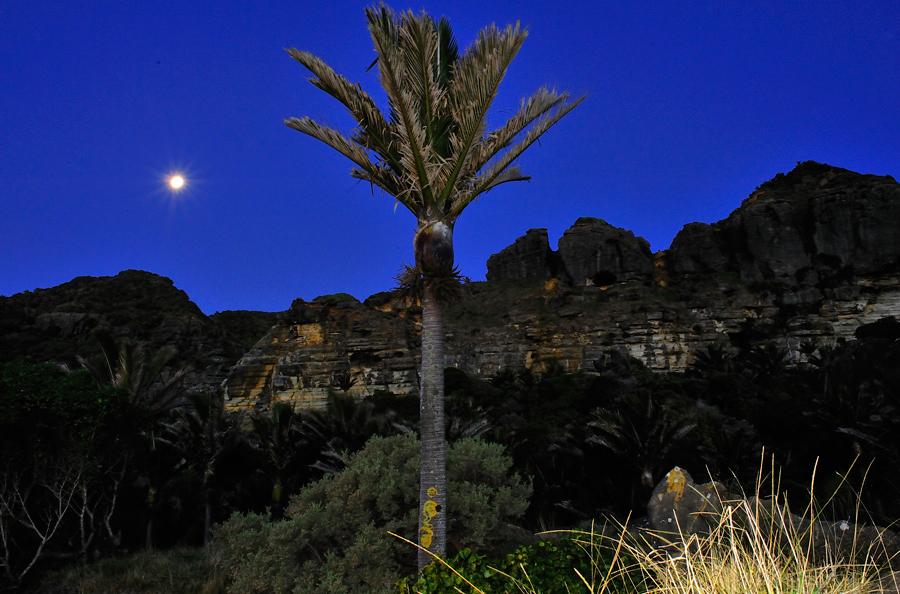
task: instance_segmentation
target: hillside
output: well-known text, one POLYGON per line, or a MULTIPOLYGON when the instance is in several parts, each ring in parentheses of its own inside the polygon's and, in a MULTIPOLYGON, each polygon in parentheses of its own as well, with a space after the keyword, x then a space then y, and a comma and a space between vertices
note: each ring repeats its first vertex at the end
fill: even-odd
MULTIPOLYGON (((656 371, 683 371, 707 344, 718 343, 735 352, 768 343, 785 347, 793 364, 806 359, 800 346, 852 340, 857 327, 900 313, 900 185, 892 177, 861 174, 814 162, 807 162, 760 185, 728 218, 713 224, 686 224, 668 250, 652 253, 646 240, 597 218, 581 217, 564 233, 555 250, 550 246, 546 229, 532 229, 488 261, 487 281, 465 284, 462 301, 448 309, 446 364, 483 377, 502 371, 557 365, 568 371, 593 370, 612 358, 628 354, 656 371)), ((362 303, 342 293, 307 302, 298 298, 284 314, 235 311, 207 316, 167 278, 141 271, 125 271, 113 277, 80 277, 60 286, 0 298, 0 362, 49 360, 69 363, 98 351, 90 332, 99 326, 157 347, 170 343, 179 349, 178 361, 195 367, 194 387, 210 391, 225 380, 231 408, 266 407, 273 397, 320 407, 329 390, 344 377, 356 383, 350 392, 363 396, 381 388, 405 395, 417 391, 420 310, 388 293, 375 294, 362 303)))

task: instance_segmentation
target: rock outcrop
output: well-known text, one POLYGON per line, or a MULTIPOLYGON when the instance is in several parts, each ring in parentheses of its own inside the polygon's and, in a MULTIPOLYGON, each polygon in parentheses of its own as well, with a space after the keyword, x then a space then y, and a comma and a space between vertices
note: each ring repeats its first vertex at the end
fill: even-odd
POLYGON ((190 387, 203 391, 213 391, 223 381, 231 367, 278 318, 279 314, 263 312, 225 312, 207 316, 170 279, 145 271, 127 270, 111 277, 79 277, 56 287, 24 292, 8 297, 0 296, 0 363, 53 361, 77 367, 76 355, 87 357, 100 353, 99 345, 92 335, 94 328, 104 328, 118 338, 129 338, 146 344, 150 353, 167 344, 178 349, 174 364, 191 366, 195 371, 189 378, 190 387))
POLYGON ((886 270, 900 270, 900 243, 896 238, 900 216, 900 185, 890 176, 865 175, 813 162, 804 162, 787 174, 781 174, 760 186, 727 219, 711 225, 696 223, 687 226, 676 236, 668 253, 668 268, 673 275, 734 271, 746 282, 773 281, 790 286, 808 287, 839 283, 848 275, 863 275, 886 270))
POLYGON ((388 306, 380 309, 364 305, 352 298, 330 299, 326 296, 310 302, 298 298, 280 320, 238 363, 224 384, 227 404, 232 409, 265 408, 275 401, 284 400, 311 408, 324 406, 330 389, 337 389, 339 377, 348 377, 354 384, 347 392, 366 397, 381 388, 399 394, 417 393, 418 348, 420 341, 412 316, 407 316, 405 309, 397 315, 388 306))
MULTIPOLYGON (((654 371, 683 371, 708 343, 721 343, 731 350, 765 344, 780 345, 792 363, 802 362, 801 343, 852 340, 858 327, 900 314, 900 184, 888 176, 864 175, 808 161, 762 185, 726 219, 713 224, 693 223, 685 226, 668 250, 651 254, 647 241, 598 219, 582 218, 564 233, 555 252, 544 229, 532 230, 488 261, 488 282, 466 283, 461 302, 445 310, 446 333, 445 364, 484 377, 506 369, 539 368, 551 362, 569 371, 593 371, 596 363, 616 354, 632 356, 654 371)), ((421 310, 388 294, 378 294, 361 303, 348 296, 327 296, 310 302, 296 301, 287 313, 227 312, 207 317, 169 279, 137 271, 126 271, 115 277, 79 278, 58 287, 0 298, 0 361, 69 361, 96 351, 90 332, 97 325, 155 346, 174 344, 182 361, 204 370, 193 379, 197 389, 215 390, 224 379, 231 408, 266 407, 276 398, 320 407, 330 387, 356 381, 350 392, 362 395, 382 389, 398 393, 416 393, 421 310)), ((886 336, 898 333, 887 321, 875 329, 886 336)))
MULTIPOLYGON (((445 364, 484 377, 506 369, 539 368, 551 360, 568 371, 589 371, 612 353, 628 354, 655 371, 683 371, 708 343, 721 343, 732 349, 771 343, 784 347, 791 363, 801 362, 800 343, 852 340, 858 327, 900 313, 899 242, 891 243, 888 238, 900 235, 900 186, 893 178, 859 174, 815 163, 805 163, 761 186, 727 220, 711 225, 687 224, 669 250, 652 255, 645 240, 597 219, 581 219, 564 234, 555 253, 549 245, 546 230, 532 230, 489 261, 488 282, 467 283, 462 301, 446 310, 445 364)), ((227 383, 232 407, 263 406, 275 397, 320 406, 336 372, 359 380, 352 390, 361 394, 376 388, 415 394, 420 311, 383 294, 378 300, 330 305, 296 302, 292 321, 285 319, 233 368, 227 383)))
POLYGON ((649 243, 643 237, 637 237, 630 231, 614 227, 600 219, 584 217, 577 220, 575 224, 563 234, 559 241, 559 255, 573 284, 581 286, 587 285, 608 286, 614 283, 635 280, 642 281, 651 279, 654 271, 653 257, 649 243))
POLYGON ((547 229, 530 229, 514 243, 497 254, 492 255, 487 262, 487 273, 486 277, 488 281, 508 281, 531 280, 541 281, 556 277, 559 273, 559 257, 550 247, 547 229))

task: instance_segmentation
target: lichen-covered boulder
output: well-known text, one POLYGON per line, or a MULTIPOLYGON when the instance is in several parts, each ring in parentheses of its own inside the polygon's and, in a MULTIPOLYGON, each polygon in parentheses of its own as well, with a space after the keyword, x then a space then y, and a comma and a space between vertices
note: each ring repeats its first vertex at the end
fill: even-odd
POLYGON ((711 482, 697 485, 687 471, 676 466, 665 475, 664 479, 655 487, 648 505, 648 515, 651 528, 656 532, 688 535, 709 532, 710 528, 718 524, 722 508, 722 499, 729 499, 722 484, 711 482))

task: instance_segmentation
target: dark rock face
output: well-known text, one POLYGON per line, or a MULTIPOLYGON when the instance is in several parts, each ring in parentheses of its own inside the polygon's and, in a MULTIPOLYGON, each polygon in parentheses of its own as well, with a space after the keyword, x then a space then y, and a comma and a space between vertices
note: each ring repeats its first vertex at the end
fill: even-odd
MULTIPOLYGON (((773 344, 785 349, 791 364, 805 361, 801 345, 810 341, 826 346, 858 336, 897 337, 897 323, 882 320, 900 314, 900 184, 886 176, 863 175, 815 163, 806 163, 763 184, 724 222, 686 225, 669 250, 652 255, 645 240, 597 219, 580 219, 561 237, 557 253, 550 249, 546 230, 532 230, 489 261, 489 282, 467 283, 461 301, 445 309, 445 365, 484 377, 505 370, 540 369, 550 362, 568 371, 599 372, 597 365, 622 355, 656 371, 683 371, 707 345, 714 342, 730 350, 773 344)), ((214 390, 225 378, 231 408, 264 407, 279 398, 303 406, 321 406, 339 376, 357 381, 351 391, 359 396, 380 389, 415 394, 421 310, 385 292, 360 303, 348 295, 325 296, 308 303, 298 299, 287 313, 225 312, 207 317, 168 279, 145 272, 127 271, 115 277, 79 278, 58 287, 0 298, 0 363, 17 360, 74 362, 74 355, 90 356, 97 348, 90 331, 99 326, 154 346, 175 344, 183 361, 205 371, 195 382, 214 390)))
POLYGON ((553 265, 554 253, 550 247, 547 229, 529 229, 524 236, 518 238, 514 243, 497 254, 492 255, 487 262, 487 280, 492 281, 510 281, 533 280, 541 281, 554 277, 556 272, 553 265))
POLYGON ((729 260, 721 239, 721 231, 718 227, 701 223, 689 223, 678 234, 667 252, 669 269, 672 274, 700 273, 711 273, 728 269, 729 260))
POLYGON ((688 225, 676 236, 668 253, 668 267, 671 273, 677 275, 733 271, 738 273, 744 282, 773 281, 789 286, 812 286, 830 281, 841 274, 866 274, 898 266, 900 259, 900 243, 896 236, 900 219, 900 185, 890 176, 865 175, 813 162, 803 162, 786 175, 780 174, 754 191, 727 219, 711 225, 696 223, 688 225))
MULTIPOLYGON (((535 229, 489 260, 488 283, 468 283, 461 302, 445 309, 445 365, 484 377, 507 369, 540 368, 549 360, 569 371, 588 371, 617 354, 635 359, 654 371, 683 371, 709 343, 719 343, 732 350, 771 343, 785 349, 792 364, 804 361, 800 345, 808 341, 826 344, 853 339, 856 329, 891 316, 900 317, 900 271, 897 266, 900 242, 900 186, 892 178, 866 175, 809 162, 760 186, 728 219, 712 225, 696 223, 685 226, 668 251, 651 254, 647 241, 598 219, 579 219, 560 239, 558 252, 551 251, 546 230, 535 229)), ((360 380, 353 389, 361 394, 376 387, 400 393, 415 393, 416 348, 420 327, 418 313, 387 294, 365 304, 298 304, 231 372, 228 382, 231 407, 263 406, 268 398, 281 398, 320 407, 336 372, 360 380)), ((883 322, 876 331, 894 332, 883 322)))
POLYGON ((178 350, 174 364, 192 366, 196 371, 189 380, 190 387, 202 390, 214 390, 224 378, 232 364, 277 320, 279 314, 263 312, 225 312, 208 317, 191 301, 185 292, 175 287, 172 280, 149 272, 128 270, 111 277, 79 277, 56 287, 20 293, 9 297, 0 296, 0 363, 55 361, 77 367, 76 355, 87 357, 100 353, 99 345, 92 335, 94 328, 104 328, 118 338, 127 338, 147 344, 147 353, 153 355, 161 346, 172 345, 178 350))
POLYGON ((624 281, 649 279, 653 275, 654 267, 649 243, 641 237, 637 237, 630 231, 614 227, 604 221, 594 218, 581 218, 559 239, 559 253, 566 270, 574 285, 583 286, 590 285, 605 286, 624 281))

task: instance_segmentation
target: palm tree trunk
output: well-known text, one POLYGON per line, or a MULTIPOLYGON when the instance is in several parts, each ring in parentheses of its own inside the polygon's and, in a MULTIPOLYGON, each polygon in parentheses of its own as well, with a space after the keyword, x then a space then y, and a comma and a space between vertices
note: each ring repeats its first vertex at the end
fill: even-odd
POLYGON ((212 541, 211 525, 212 525, 211 517, 212 507, 210 500, 209 495, 207 495, 207 500, 205 504, 204 534, 204 546, 209 545, 212 541))
POLYGON ((156 489, 151 485, 148 492, 148 517, 146 529, 146 540, 145 544, 147 549, 149 550, 153 548, 153 531, 154 517, 156 505, 156 489))
MULTIPOLYGON (((422 345, 420 401, 421 473, 420 484, 419 545, 433 554, 444 558, 446 549, 447 510, 446 505, 446 450, 444 416, 444 332, 441 306, 432 295, 430 289, 426 288, 423 299, 422 330, 422 345)), ((433 560, 433 556, 420 549, 418 556, 418 564, 420 571, 433 560)))

